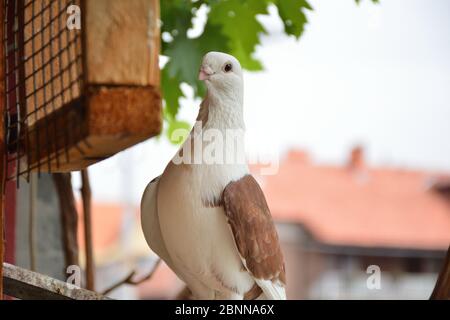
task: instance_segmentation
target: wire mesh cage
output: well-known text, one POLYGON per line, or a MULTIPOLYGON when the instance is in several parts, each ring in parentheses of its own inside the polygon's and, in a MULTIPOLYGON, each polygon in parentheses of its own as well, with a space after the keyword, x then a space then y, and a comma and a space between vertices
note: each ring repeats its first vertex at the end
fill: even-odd
MULTIPOLYGON (((61 156, 65 157, 66 162, 70 161, 68 150, 71 140, 78 141, 75 136, 81 128, 74 123, 67 123, 66 113, 58 112, 62 107, 74 103, 80 104, 82 81, 82 60, 80 31, 70 31, 66 25, 68 0, 52 1, 33 1, 29 0, 21 1, 4 0, 4 6, 6 31, 4 40, 6 48, 6 76, 6 128, 8 151, 7 162, 16 162, 16 177, 24 174, 28 178, 33 168, 40 172, 45 165, 47 171, 57 170, 61 156)), ((72 1, 71 3, 80 5, 79 1, 72 1)))
POLYGON ((6 107, 5 118, 7 153, 6 161, 16 169, 6 179, 17 179, 20 175, 28 178, 31 172, 60 172, 78 170, 159 133, 161 128, 161 103, 159 93, 159 70, 158 66, 159 38, 158 18, 159 14, 158 1, 154 0, 33 0, 3 0, 4 19, 2 23, 5 66, 4 74, 6 107), (80 8, 81 29, 68 28, 69 6, 80 8))

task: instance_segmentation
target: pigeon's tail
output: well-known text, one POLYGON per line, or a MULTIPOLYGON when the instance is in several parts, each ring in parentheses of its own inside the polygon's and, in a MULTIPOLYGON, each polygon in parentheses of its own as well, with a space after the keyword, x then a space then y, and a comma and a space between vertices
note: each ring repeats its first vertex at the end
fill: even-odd
POLYGON ((271 281, 272 280, 256 280, 258 284, 261 288, 263 292, 257 299, 258 300, 286 300, 286 294, 284 285, 283 285, 277 281, 276 283, 271 281))

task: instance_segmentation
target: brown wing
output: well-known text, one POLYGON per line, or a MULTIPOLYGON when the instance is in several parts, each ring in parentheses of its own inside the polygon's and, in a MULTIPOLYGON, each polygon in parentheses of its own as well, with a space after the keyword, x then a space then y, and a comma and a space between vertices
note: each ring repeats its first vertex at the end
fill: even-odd
POLYGON ((237 181, 232 182, 227 185, 223 192, 223 202, 226 214, 233 233, 236 244, 241 256, 245 261, 247 269, 256 279, 273 280, 279 280, 285 284, 285 270, 282 253, 279 242, 278 236, 268 207, 263 193, 256 180, 251 175, 247 175, 237 181))

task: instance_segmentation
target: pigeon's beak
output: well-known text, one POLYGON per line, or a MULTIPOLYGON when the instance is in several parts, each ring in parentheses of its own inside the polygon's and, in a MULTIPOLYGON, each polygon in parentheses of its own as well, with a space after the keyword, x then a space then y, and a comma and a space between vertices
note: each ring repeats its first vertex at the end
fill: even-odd
POLYGON ((203 81, 209 79, 209 78, 213 73, 212 69, 210 67, 206 66, 201 66, 199 73, 199 77, 198 75, 199 80, 203 81))

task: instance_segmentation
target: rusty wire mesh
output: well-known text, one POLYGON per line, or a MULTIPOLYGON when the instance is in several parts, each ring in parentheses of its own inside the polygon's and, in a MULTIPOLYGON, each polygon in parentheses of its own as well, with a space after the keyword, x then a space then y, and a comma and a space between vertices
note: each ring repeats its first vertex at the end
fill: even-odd
POLYGON ((72 135, 76 133, 78 124, 69 122, 64 119, 65 112, 61 112, 64 107, 74 103, 78 103, 82 95, 82 42, 79 30, 69 30, 66 25, 68 17, 67 7, 72 4, 80 5, 80 1, 56 0, 3 0, 5 36, 3 40, 5 48, 5 58, 6 116, 7 165, 14 168, 7 178, 19 180, 19 176, 24 176, 28 179, 31 171, 53 171, 52 164, 58 166, 61 159, 69 161, 68 145, 72 135))

